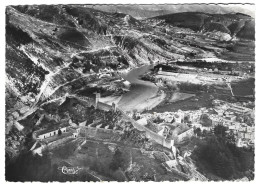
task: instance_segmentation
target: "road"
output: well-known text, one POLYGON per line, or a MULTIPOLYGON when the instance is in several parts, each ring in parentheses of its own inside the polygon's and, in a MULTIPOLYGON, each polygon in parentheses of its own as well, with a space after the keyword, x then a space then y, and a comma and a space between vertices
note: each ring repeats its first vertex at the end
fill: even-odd
POLYGON ((135 110, 139 111, 144 109, 150 106, 150 104, 147 100, 156 96, 158 91, 158 87, 154 84, 148 81, 144 81, 139 79, 139 76, 145 74, 153 66, 149 65, 145 65, 138 68, 133 69, 123 77, 125 79, 131 83, 130 91, 124 94, 118 104, 118 105, 122 110, 127 111, 131 111, 135 110))

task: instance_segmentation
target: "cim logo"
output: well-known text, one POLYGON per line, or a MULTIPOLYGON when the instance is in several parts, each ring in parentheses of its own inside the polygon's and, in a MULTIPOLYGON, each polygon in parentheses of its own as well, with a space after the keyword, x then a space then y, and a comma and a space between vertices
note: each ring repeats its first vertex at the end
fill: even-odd
POLYGON ((83 169, 78 167, 79 166, 75 167, 71 167, 61 166, 63 167, 58 167, 59 170, 61 170, 63 174, 69 175, 73 175, 77 174, 79 170, 83 169))

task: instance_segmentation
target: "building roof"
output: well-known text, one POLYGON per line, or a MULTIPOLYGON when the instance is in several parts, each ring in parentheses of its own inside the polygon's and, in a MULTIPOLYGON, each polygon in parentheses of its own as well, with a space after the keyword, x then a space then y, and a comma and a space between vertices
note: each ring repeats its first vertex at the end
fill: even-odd
POLYGON ((174 133, 172 134, 177 134, 178 135, 190 129, 189 128, 186 124, 182 124, 177 127, 172 131, 174 133))
POLYGON ((49 137, 43 140, 47 143, 50 143, 61 139, 66 138, 73 135, 73 132, 67 132, 63 133, 60 135, 58 135, 50 137, 49 137))
POLYGON ((170 132, 171 130, 174 135, 178 135, 188 130, 189 128, 186 124, 182 123, 174 123, 170 125, 165 123, 165 124, 161 126, 166 126, 170 128, 170 132))
POLYGON ((62 124, 53 126, 49 128, 41 129, 34 132, 36 135, 37 136, 51 132, 59 129, 62 128, 70 126, 71 125, 67 122, 63 122, 62 124))

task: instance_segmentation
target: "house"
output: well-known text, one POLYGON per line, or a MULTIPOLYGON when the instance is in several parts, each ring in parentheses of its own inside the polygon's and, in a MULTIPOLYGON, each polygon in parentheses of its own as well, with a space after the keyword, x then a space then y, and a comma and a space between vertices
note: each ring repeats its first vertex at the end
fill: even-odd
POLYGON ((42 154, 43 150, 44 150, 48 147, 44 144, 42 144, 38 141, 37 140, 30 150, 34 155, 37 154, 41 156, 42 156, 42 154))
POLYGON ((234 115, 229 115, 224 118, 226 119, 233 122, 236 120, 236 116, 234 115))
POLYGON ((181 142, 190 138, 194 135, 194 131, 192 127, 191 129, 188 130, 180 134, 179 134, 177 138, 178 142, 181 142))
POLYGON ((128 81, 126 79, 123 83, 124 86, 129 89, 131 85, 132 84, 128 81))
POLYGON ((247 128, 246 127, 242 127, 242 125, 238 130, 241 132, 246 132, 247 128))
POLYGON ((182 121, 184 119, 184 115, 185 115, 183 111, 182 110, 178 110, 177 114, 178 114, 182 121))
MULTIPOLYGON (((171 115, 167 115, 163 117, 164 121, 169 123, 173 121, 174 117, 171 115)), ((176 118, 175 119, 176 121, 176 118)))
POLYGON ((182 122, 182 119, 180 115, 176 114, 174 115, 175 121, 175 122, 180 123, 182 122))
POLYGON ((77 124, 72 121, 72 119, 70 119, 69 122, 70 126, 77 127, 75 126, 79 126, 77 124))
POLYGON ((247 132, 254 132, 254 127, 247 126, 247 132))
POLYGON ((33 132, 33 137, 36 139, 40 139, 42 140, 53 136, 58 135, 59 131, 60 132, 62 133, 67 132, 67 128, 71 125, 68 123, 64 123, 64 124, 57 126, 56 124, 56 126, 51 128, 41 129, 37 131, 33 132))
POLYGON ((80 131, 80 127, 70 127, 69 131, 70 130, 73 134, 72 135, 73 138, 77 138, 79 135, 80 131))
POLYGON ((254 140, 255 136, 254 138, 254 133, 245 133, 244 136, 244 138, 250 140, 254 140))
POLYGON ((203 126, 199 129, 201 129, 201 131, 211 131, 213 127, 212 126, 208 127, 203 126))
POLYGON ((147 120, 145 119, 147 118, 143 118, 136 121, 138 124, 139 124, 144 126, 148 124, 147 120))
POLYGON ((251 111, 251 109, 244 107, 232 104, 230 104, 229 112, 230 111, 231 111, 238 114, 244 114, 251 111))
POLYGON ((80 123, 79 124, 80 127, 85 126, 86 126, 87 122, 87 121, 87 120, 80 123))
POLYGON ((191 113, 190 116, 190 120, 193 122, 198 121, 200 119, 201 113, 195 112, 193 113, 191 113))
POLYGON ((245 138, 245 133, 241 132, 238 132, 238 136, 237 137, 242 139, 245 138))
POLYGON ((223 123, 222 119, 220 117, 216 116, 210 116, 211 121, 212 119, 212 124, 213 126, 222 125, 223 123))
POLYGON ((230 131, 231 129, 232 131, 236 130, 236 129, 235 125, 231 125, 228 127, 230 131))
POLYGON ((191 127, 200 128, 203 126, 199 123, 192 123, 191 125, 193 126, 191 127))
POLYGON ((80 128, 76 127, 68 127, 66 131, 66 133, 64 133, 58 136, 50 136, 47 138, 43 139, 37 138, 40 140, 36 140, 35 144, 34 144, 30 150, 33 154, 37 154, 41 156, 42 156, 42 152, 48 148, 48 149, 52 149, 62 144, 67 140, 72 138, 76 138, 78 137, 80 132, 80 128), (45 141, 42 141, 43 140, 45 141))
POLYGON ((162 130, 158 132, 158 134, 168 138, 170 140, 176 140, 178 143, 178 140, 182 140, 181 141, 190 135, 192 130, 192 134, 193 132, 193 128, 189 128, 186 124, 178 123, 174 123, 170 125, 165 125, 161 126, 164 128, 162 130), (191 131, 188 131, 189 130, 191 131), (182 134, 183 133, 185 134, 182 134))

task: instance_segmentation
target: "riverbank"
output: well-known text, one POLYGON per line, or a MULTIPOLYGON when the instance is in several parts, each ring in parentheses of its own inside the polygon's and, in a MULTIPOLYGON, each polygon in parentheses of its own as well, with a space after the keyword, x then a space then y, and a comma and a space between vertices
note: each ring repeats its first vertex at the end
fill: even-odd
POLYGON ((145 65, 140 67, 133 69, 126 74, 121 76, 123 77, 123 78, 131 83, 130 91, 122 95, 122 97, 118 103, 118 105, 122 110, 127 111, 133 111, 135 110, 140 112, 147 109, 151 109, 153 108, 162 102, 166 96, 164 93, 162 93, 158 94, 159 89, 154 83, 147 81, 140 80, 139 77, 147 72, 154 67, 151 65, 145 65))

